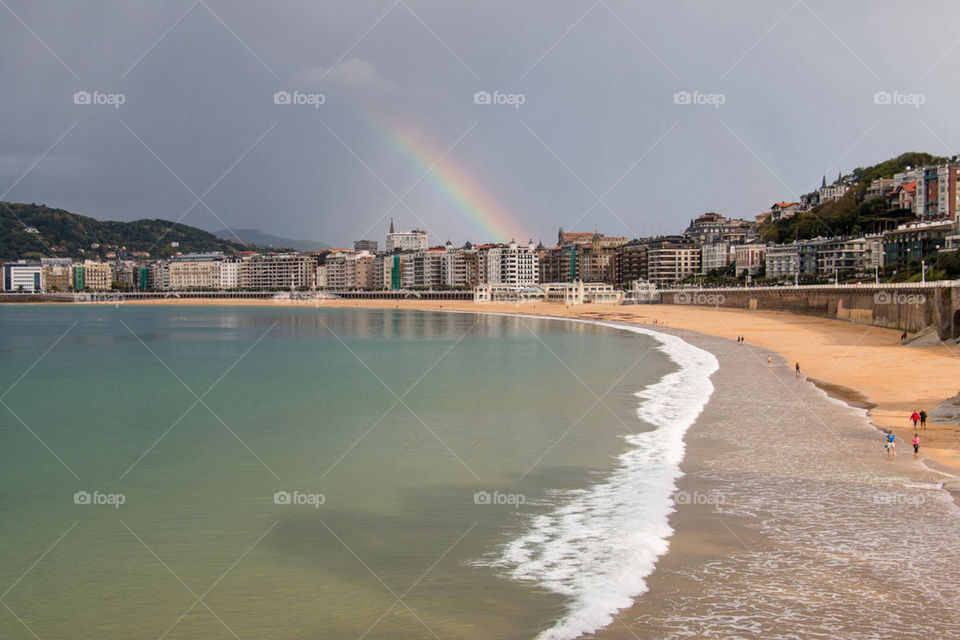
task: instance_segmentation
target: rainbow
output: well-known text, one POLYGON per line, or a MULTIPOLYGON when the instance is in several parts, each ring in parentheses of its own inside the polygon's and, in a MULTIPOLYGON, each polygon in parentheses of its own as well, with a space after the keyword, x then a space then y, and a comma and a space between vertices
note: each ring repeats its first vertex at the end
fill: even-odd
POLYGON ((469 167, 455 161, 450 152, 438 162, 445 150, 434 143, 424 134, 409 126, 391 125, 382 119, 377 119, 378 127, 393 148, 401 157, 419 170, 418 175, 427 172, 423 180, 431 184, 469 223, 472 229, 483 236, 476 238, 479 242, 505 242, 515 238, 520 243, 533 237, 522 222, 503 205, 489 187, 485 186, 474 176, 469 167))

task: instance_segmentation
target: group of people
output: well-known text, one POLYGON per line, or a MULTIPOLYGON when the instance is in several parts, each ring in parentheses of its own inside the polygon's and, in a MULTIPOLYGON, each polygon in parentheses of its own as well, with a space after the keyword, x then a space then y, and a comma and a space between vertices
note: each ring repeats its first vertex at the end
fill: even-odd
MULTIPOLYGON (((888 458, 896 456, 895 443, 896 436, 892 431, 885 433, 884 440, 884 447, 887 453, 888 458)), ((915 432, 912 440, 912 444, 915 458, 919 455, 919 449, 920 441, 919 434, 915 432)))
POLYGON ((737 343, 742 345, 743 344, 745 343, 745 337, 741 335, 738 335, 737 338, 737 343))
MULTIPOLYGON (((926 429, 927 411, 921 410, 912 412, 910 419, 913 423, 915 429, 926 429)), ((896 457, 895 444, 896 435, 891 431, 884 434, 884 447, 887 452, 888 457, 896 457)), ((912 445, 914 450, 914 456, 917 457, 919 453, 920 439, 918 431, 915 431, 912 441, 912 445)))
POLYGON ((926 429, 927 413, 925 410, 922 409, 918 411, 914 411, 910 417, 910 419, 913 423, 916 430, 919 422, 919 429, 926 429))

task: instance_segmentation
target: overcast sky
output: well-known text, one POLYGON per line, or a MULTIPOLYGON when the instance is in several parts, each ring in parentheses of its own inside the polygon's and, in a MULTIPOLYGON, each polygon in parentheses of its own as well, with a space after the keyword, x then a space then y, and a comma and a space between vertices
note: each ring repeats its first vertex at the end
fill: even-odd
POLYGON ((553 239, 558 228, 632 236, 677 232, 703 211, 751 218, 777 200, 790 200, 843 172, 912 150, 951 156, 960 150, 960 3, 945 2, 828 2, 824 0, 627 2, 623 0, 474 1, 422 0, 261 1, 167 0, 163 2, 6 0, 0 2, 0 188, 3 200, 44 203, 103 219, 166 218, 208 229, 256 227, 268 233, 346 246, 359 237, 383 240, 392 215, 401 229, 428 228, 431 243, 553 239), (496 91, 503 104, 475 104, 475 93, 496 91), (278 90, 305 103, 274 104, 278 90))

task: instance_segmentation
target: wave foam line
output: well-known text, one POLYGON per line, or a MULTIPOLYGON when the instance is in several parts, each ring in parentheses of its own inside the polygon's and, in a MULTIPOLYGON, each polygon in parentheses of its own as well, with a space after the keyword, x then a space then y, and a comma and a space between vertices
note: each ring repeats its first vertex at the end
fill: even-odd
POLYGON ((714 389, 709 377, 720 367, 715 356, 676 337, 639 327, 602 322, 592 323, 646 335, 659 342, 659 348, 680 368, 635 394, 641 401, 636 414, 655 429, 624 437, 632 448, 619 456, 616 468, 604 482, 569 493, 569 500, 549 514, 535 517, 528 533, 509 543, 492 565, 508 568, 512 579, 533 583, 572 600, 561 619, 538 636, 539 640, 570 640, 610 625, 617 611, 629 607, 635 598, 647 590, 646 579, 654 570, 657 559, 667 552, 673 530, 668 520, 675 507, 672 499, 685 451, 684 434, 702 412, 714 389))

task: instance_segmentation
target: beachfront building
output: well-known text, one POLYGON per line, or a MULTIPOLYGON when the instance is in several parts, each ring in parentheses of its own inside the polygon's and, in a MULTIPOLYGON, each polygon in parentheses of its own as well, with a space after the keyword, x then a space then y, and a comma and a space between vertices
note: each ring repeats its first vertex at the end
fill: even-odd
POLYGON ((43 291, 48 292, 68 292, 72 290, 72 259, 68 258, 41 258, 42 274, 41 283, 43 291))
POLYGON ((581 280, 574 283, 548 283, 539 285, 544 290, 547 302, 561 303, 566 305, 585 304, 619 304, 623 298, 622 292, 615 290, 613 286, 602 282, 586 283, 581 280))
POLYGON ((883 265, 888 266, 903 266, 914 260, 935 259, 941 250, 947 246, 947 237, 957 233, 957 224, 953 222, 927 222, 902 225, 895 230, 886 233, 882 235, 883 249, 883 265))
POLYGON ((519 244, 512 240, 509 244, 486 245, 479 248, 478 270, 481 284, 510 285, 529 285, 537 283, 539 274, 539 261, 536 248, 532 241, 526 244, 519 244))
POLYGON ((735 251, 734 246, 726 242, 718 242, 720 243, 708 244, 701 246, 701 268, 700 273, 705 274, 711 271, 725 268, 734 263, 735 259, 735 251))
POLYGON ((417 229, 407 232, 395 232, 393 219, 391 219, 390 230, 386 237, 385 250, 388 254, 397 251, 425 251, 428 247, 427 231, 417 229))
POLYGON ((592 234, 584 233, 564 232, 561 227, 558 237, 562 242, 553 248, 538 247, 538 255, 540 264, 538 278, 540 282, 573 282, 580 280, 618 285, 619 280, 618 269, 622 261, 621 248, 630 243, 626 237, 606 236, 596 232, 592 234))
POLYGON ((647 254, 647 270, 649 282, 661 288, 675 284, 692 275, 700 273, 701 267, 701 247, 688 241, 681 236, 670 236, 651 240, 647 254))
POLYGON ((616 270, 617 278, 616 285, 618 289, 626 289, 636 281, 646 281, 648 277, 648 261, 649 241, 641 239, 635 239, 619 247, 617 254, 617 263, 616 270))
POLYGON ((376 261, 374 256, 368 252, 335 251, 326 255, 325 262, 317 267, 317 275, 316 286, 319 288, 337 290, 364 289, 374 289, 376 261))
POLYGON ((800 254, 796 244, 784 244, 782 245, 769 245, 764 253, 765 267, 765 274, 768 279, 784 279, 795 280, 800 274, 800 254))
POLYGON ((519 285, 481 284, 474 288, 474 302, 514 302, 518 303, 535 302, 548 302, 569 305, 592 303, 597 304, 617 304, 623 300, 623 294, 607 283, 586 283, 578 281, 573 283, 545 283, 537 285, 519 285))
POLYGON ((2 285, 3 291, 10 292, 36 293, 42 291, 42 264, 38 262, 21 261, 4 263, 2 267, 2 285))
POLYGON ((246 290, 307 289, 313 288, 316 282, 317 264, 315 257, 298 254, 270 254, 266 255, 255 255, 240 263, 239 276, 239 288, 246 290))
POLYGON ((739 245, 735 247, 735 275, 738 277, 744 274, 751 276, 758 275, 765 267, 764 254, 765 256, 766 245, 758 243, 739 245))
POLYGON ((72 285, 74 291, 108 291, 112 289, 113 282, 112 277, 112 270, 110 264, 86 260, 81 264, 72 265, 72 285))
POLYGON ((223 257, 222 252, 213 252, 209 253, 183 254, 171 260, 168 269, 168 287, 172 290, 180 291, 197 290, 217 290, 221 288, 221 269, 220 262, 223 257))

